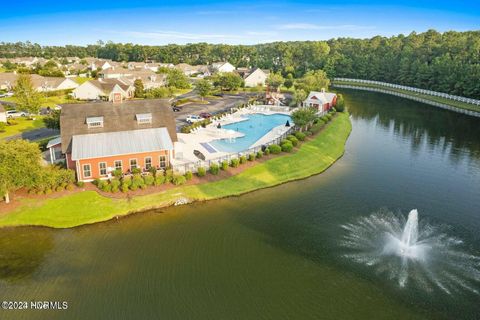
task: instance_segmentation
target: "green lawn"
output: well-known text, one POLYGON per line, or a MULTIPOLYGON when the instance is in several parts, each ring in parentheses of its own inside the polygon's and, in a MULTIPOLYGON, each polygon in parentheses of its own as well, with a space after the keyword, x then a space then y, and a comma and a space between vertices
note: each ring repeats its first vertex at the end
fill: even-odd
POLYGON ((451 106, 459 108, 473 111, 480 112, 480 106, 478 106, 458 101, 456 101, 440 97, 423 94, 418 93, 410 91, 391 88, 375 84, 360 83, 356 82, 344 81, 334 81, 333 88, 335 84, 342 85, 348 85, 360 87, 376 88, 405 94, 415 97, 421 98, 437 102, 451 106))
POLYGON ((39 116, 38 116, 34 118, 36 119, 35 120, 31 120, 24 118, 18 118, 13 120, 18 123, 14 125, 7 125, 5 128, 5 132, 0 132, 0 139, 1 139, 28 131, 35 129, 44 127, 43 117, 39 116))
POLYGON ((194 89, 190 88, 184 89, 173 88, 173 95, 176 96, 182 95, 192 91, 194 89))
POLYGON ((185 197, 193 201, 201 201, 241 194, 263 188, 270 187, 293 180, 305 178, 323 172, 343 155, 345 143, 351 130, 351 125, 348 114, 338 113, 337 117, 317 136, 313 139, 304 143, 296 153, 280 156, 256 165, 235 176, 215 182, 179 187, 155 194, 134 197, 130 200, 106 198, 93 191, 81 192, 55 199, 41 200, 25 200, 10 213, 0 216, 0 226, 35 225, 63 228, 109 220, 115 217, 138 211, 165 206, 173 203, 177 199, 185 197))

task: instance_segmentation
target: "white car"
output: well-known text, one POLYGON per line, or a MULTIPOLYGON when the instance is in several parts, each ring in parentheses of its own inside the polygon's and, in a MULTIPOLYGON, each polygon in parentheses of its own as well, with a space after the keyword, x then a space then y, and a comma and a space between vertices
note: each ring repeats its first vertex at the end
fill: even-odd
POLYGON ((193 123, 204 120, 204 119, 197 115, 188 115, 186 119, 187 122, 189 123, 193 123))
POLYGON ((29 114, 27 113, 22 111, 12 110, 8 110, 10 111, 6 111, 6 117, 9 119, 17 118, 21 117, 25 117, 29 114))

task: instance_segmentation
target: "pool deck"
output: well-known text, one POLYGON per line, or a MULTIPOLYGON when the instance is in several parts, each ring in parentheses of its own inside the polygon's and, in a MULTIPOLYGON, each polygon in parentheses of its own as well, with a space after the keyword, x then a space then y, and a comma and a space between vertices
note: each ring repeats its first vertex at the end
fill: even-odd
MULTIPOLYGON (((194 149, 202 152, 207 161, 216 158, 226 156, 233 153, 220 151, 213 146, 209 144, 211 141, 221 139, 231 139, 243 137, 244 134, 233 130, 223 129, 217 129, 218 123, 222 126, 247 120, 244 116, 251 114, 262 114, 266 115, 281 114, 290 115, 290 112, 282 111, 270 111, 266 106, 252 106, 248 108, 243 108, 232 114, 227 115, 221 119, 213 121, 205 128, 198 128, 192 132, 187 134, 183 133, 178 133, 178 142, 174 143, 177 157, 172 161, 174 165, 178 165, 198 161, 200 160, 194 154, 194 149), (208 144, 206 149, 204 145, 208 144), (210 151, 207 149, 209 147, 210 151)), ((290 128, 281 125, 274 128, 254 143, 250 148, 262 145, 272 140, 281 135, 290 128)))

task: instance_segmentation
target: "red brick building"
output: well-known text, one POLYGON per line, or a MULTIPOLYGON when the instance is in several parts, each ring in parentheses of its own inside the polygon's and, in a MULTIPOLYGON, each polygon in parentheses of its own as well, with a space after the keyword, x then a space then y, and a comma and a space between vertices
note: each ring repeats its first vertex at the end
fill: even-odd
POLYGON ((169 102, 163 99, 155 100, 136 100, 119 103, 106 102, 83 104, 71 104, 63 105, 60 118, 61 134, 61 150, 65 157, 67 167, 76 171, 77 179, 81 181, 91 181, 97 178, 104 179, 111 177, 113 171, 117 169, 129 174, 135 167, 145 171, 152 167, 159 169, 164 169, 168 167, 174 157, 174 144, 177 140, 175 121, 169 102))

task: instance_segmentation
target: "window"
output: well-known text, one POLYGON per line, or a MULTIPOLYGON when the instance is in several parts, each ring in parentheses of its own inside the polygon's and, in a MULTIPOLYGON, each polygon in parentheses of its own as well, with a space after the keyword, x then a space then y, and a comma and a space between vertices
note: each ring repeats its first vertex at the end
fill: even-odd
POLYGON ((137 159, 130 159, 130 170, 132 170, 136 168, 137 168, 137 159))
POLYGON ((145 169, 148 170, 152 167, 152 158, 150 157, 146 157, 145 160, 145 169))
POLYGON ((146 113, 144 114, 136 114, 137 124, 141 125, 142 124, 151 124, 152 122, 152 114, 150 113, 146 113))
POLYGON ((83 167, 83 174, 84 178, 92 177, 91 176, 91 168, 90 164, 84 164, 83 167))
POLYGON ((115 170, 119 170, 122 171, 122 161, 120 160, 115 160, 114 163, 115 170))
POLYGON ((100 162, 99 165, 99 172, 101 176, 106 176, 107 174, 107 169, 106 162, 100 162))
POLYGON ((86 121, 88 128, 96 128, 103 127, 103 116, 99 116, 101 117, 88 117, 87 116, 86 121))
POLYGON ((162 156, 164 155, 160 156, 160 168, 165 169, 166 167, 166 156, 162 156))

